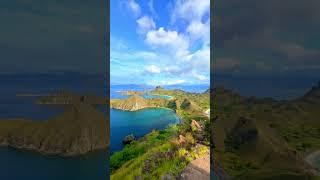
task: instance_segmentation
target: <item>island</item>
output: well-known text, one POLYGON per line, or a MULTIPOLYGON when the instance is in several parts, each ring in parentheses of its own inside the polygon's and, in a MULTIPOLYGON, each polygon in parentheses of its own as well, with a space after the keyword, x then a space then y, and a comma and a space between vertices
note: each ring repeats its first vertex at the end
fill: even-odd
MULTIPOLYGON (((101 100, 98 101, 94 100, 92 105, 89 101, 83 100, 83 96, 78 96, 73 94, 69 96, 60 94, 56 96, 41 97, 37 102, 41 104, 48 104, 63 105, 64 109, 64 112, 44 121, 36 121, 25 119, 16 119, 0 120, 0 146, 2 146, 35 151, 47 155, 72 156, 80 155, 100 149, 107 149, 109 142, 109 119, 100 111, 96 108, 94 104, 102 104, 101 100)), ((90 97, 87 99, 98 99, 95 97, 90 97)))
POLYGON ((133 93, 126 99, 111 99, 110 104, 110 108, 126 111, 137 111, 148 108, 168 108, 175 112, 180 118, 180 124, 170 126, 163 130, 154 130, 142 137, 137 139, 133 138, 129 133, 130 141, 125 138, 124 141, 126 145, 122 150, 114 153, 110 158, 110 164, 111 180, 115 179, 169 179, 190 178, 199 173, 207 180, 210 176, 210 121, 207 113, 210 106, 210 90, 200 93, 196 93, 186 92, 178 89, 172 90, 168 90, 158 86, 155 89, 141 93, 133 93), (143 94, 151 95, 170 96, 170 99, 155 96, 155 98, 144 98, 143 94))

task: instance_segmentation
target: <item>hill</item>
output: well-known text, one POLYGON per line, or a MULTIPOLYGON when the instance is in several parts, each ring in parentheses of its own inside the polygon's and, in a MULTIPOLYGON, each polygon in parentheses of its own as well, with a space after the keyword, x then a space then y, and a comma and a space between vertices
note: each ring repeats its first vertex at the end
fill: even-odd
MULTIPOLYGON (((128 110, 151 107, 163 107, 172 109, 181 117, 181 123, 167 128, 163 130, 155 130, 147 134, 143 137, 128 144, 120 151, 113 154, 110 158, 110 169, 111 175, 110 179, 178 179, 191 174, 185 172, 196 172, 192 163, 201 162, 205 160, 194 160, 199 158, 209 157, 209 118, 204 112, 208 109, 210 102, 209 91, 202 93, 190 93, 179 90, 166 90, 158 86, 157 88, 147 94, 165 95, 173 97, 169 100, 157 98, 151 99, 145 99, 141 97, 132 96, 125 100, 111 100, 111 108, 122 108, 122 110, 128 110), (139 106, 133 106, 137 104, 139 106)), ((208 158, 203 159, 208 160, 208 158)))
POLYGON ((46 121, 32 121, 20 119, 12 120, 0 120, 0 146, 7 146, 15 148, 31 150, 42 153, 42 154, 51 155, 72 156, 84 154, 95 150, 107 148, 109 141, 108 134, 109 136, 109 127, 108 122, 109 122, 103 114, 90 104, 75 104, 67 106, 65 112, 64 112, 46 121))
POLYGON ((305 179, 315 177, 314 168, 304 160, 305 156, 314 150, 320 149, 320 122, 318 119, 320 116, 319 108, 320 102, 320 87, 318 86, 313 88, 302 97, 289 101, 278 101, 271 98, 265 98, 261 99, 253 97, 243 97, 238 94, 220 87, 214 89, 214 100, 213 105, 214 109, 213 113, 212 134, 214 145, 215 160, 233 177, 237 179, 277 179, 281 178, 298 179, 305 179))

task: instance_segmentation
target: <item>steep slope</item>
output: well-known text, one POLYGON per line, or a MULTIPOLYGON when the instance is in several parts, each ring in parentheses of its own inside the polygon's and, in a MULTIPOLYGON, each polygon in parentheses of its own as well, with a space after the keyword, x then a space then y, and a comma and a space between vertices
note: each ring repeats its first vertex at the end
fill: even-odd
POLYGON ((142 97, 136 94, 129 97, 129 98, 124 100, 116 99, 112 99, 110 102, 110 107, 115 109, 119 109, 129 111, 134 111, 146 108, 150 106, 146 100, 142 97))
POLYGON ((108 121, 105 116, 91 105, 87 104, 75 104, 68 107, 65 112, 45 122, 41 122, 22 120, 0 120, 0 146, 8 146, 17 148, 33 150, 45 154, 54 155, 71 156, 83 154, 99 149, 102 149, 107 147, 109 143, 109 137, 108 139, 109 130, 108 121))
POLYGON ((315 87, 303 97, 296 100, 288 101, 277 101, 270 98, 259 99, 254 97, 246 98, 227 90, 220 88, 214 89, 215 95, 213 117, 213 128, 212 135, 214 142, 216 160, 231 176, 241 179, 255 179, 264 178, 268 179, 287 178, 309 178, 314 176, 313 169, 310 164, 306 163, 304 159, 305 154, 311 150, 320 148, 320 123, 318 119, 320 112, 315 109, 319 109, 319 99, 320 87, 315 87))

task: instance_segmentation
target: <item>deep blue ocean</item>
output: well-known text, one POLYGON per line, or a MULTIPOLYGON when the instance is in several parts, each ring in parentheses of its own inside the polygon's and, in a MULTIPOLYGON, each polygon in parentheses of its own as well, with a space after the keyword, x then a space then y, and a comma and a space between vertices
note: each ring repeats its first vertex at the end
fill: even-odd
MULTIPOLYGON (((13 118, 20 117, 30 119, 37 121, 42 121, 63 111, 63 107, 53 106, 42 106, 33 104, 35 97, 17 97, 16 95, 20 93, 50 94, 62 89, 81 94, 86 93, 102 95, 106 94, 106 82, 103 76, 95 75, 86 75, 71 73, 59 74, 22 74, 0 75, 0 119, 13 118)), ((39 180, 66 180, 75 179, 80 180, 107 179, 108 169, 108 153, 104 151, 98 151, 82 156, 68 158, 44 156, 38 153, 23 150, 11 149, 13 148, 0 147, 0 180, 18 180, 22 179, 39 180)))

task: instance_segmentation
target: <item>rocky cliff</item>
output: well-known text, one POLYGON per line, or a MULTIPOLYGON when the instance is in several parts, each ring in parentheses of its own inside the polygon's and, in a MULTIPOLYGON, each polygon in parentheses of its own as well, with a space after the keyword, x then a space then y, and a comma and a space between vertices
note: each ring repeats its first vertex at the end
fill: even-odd
POLYGON ((167 105, 169 101, 164 99, 156 98, 158 99, 145 99, 142 97, 136 94, 131 96, 127 99, 122 100, 118 99, 112 99, 110 102, 110 107, 116 109, 118 109, 128 111, 135 111, 146 108, 161 107, 167 107, 167 105))

